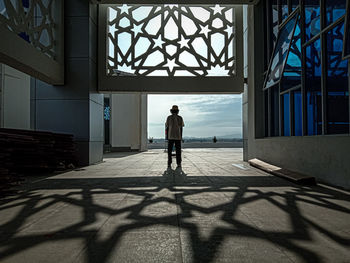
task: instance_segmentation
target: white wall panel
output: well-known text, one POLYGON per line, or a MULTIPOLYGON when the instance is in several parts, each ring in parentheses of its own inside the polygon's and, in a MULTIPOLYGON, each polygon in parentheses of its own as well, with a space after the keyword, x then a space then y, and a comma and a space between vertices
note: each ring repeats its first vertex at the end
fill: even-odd
POLYGON ((6 65, 3 65, 2 98, 2 112, 1 110, 2 118, 2 127, 7 128, 30 129, 30 77, 27 75, 6 65))

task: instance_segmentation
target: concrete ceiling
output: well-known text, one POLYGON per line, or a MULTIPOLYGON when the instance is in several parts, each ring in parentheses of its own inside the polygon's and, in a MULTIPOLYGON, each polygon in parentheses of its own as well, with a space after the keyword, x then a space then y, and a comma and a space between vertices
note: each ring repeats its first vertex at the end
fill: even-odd
POLYGON ((256 4, 261 0, 145 0, 94 0, 89 0, 92 2, 98 4, 189 4, 187 5, 196 4, 221 4, 225 5, 234 4, 232 5, 241 4, 256 4))

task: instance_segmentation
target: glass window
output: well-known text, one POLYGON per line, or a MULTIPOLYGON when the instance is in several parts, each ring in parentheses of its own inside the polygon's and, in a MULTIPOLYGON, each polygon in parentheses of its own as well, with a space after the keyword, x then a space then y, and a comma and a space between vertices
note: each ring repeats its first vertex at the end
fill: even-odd
POLYGON ((345 40, 343 48, 343 53, 344 58, 349 58, 350 54, 350 20, 350 3, 349 1, 347 8, 346 22, 345 31, 345 40))
POLYGON ((327 26, 338 20, 340 18, 345 14, 346 6, 346 0, 327 0, 325 1, 326 11, 326 22, 327 26))
POLYGON ((302 100, 301 91, 299 90, 293 92, 294 113, 294 135, 297 136, 302 136, 302 100))
POLYGON ((271 62, 267 77, 265 88, 269 88, 276 84, 280 80, 287 57, 288 52, 294 31, 295 26, 297 18, 296 14, 292 19, 285 24, 280 31, 278 38, 272 58, 272 62, 271 62))
POLYGON ((278 11, 278 9, 277 0, 276 0, 274 2, 273 0, 272 11, 273 34, 273 43, 275 46, 275 42, 276 44, 279 28, 278 11))
POLYGON ((288 17, 289 13, 288 4, 288 0, 281 0, 282 4, 281 2, 282 6, 281 4, 282 8, 282 21, 286 19, 288 17))
POLYGON ((271 88, 271 111, 270 115, 271 123, 271 136, 279 136, 279 94, 279 90, 278 86, 274 86, 276 87, 271 88))
POLYGON ((291 46, 289 52, 286 64, 283 75, 282 83, 281 87, 281 91, 284 91, 294 87, 301 84, 301 32, 300 27, 298 22, 296 27, 295 30, 291 46))
POLYGON ((340 134, 349 133, 349 100, 348 77, 348 60, 342 60, 343 39, 344 29, 344 23, 341 23, 327 33, 327 105, 327 134, 340 134))
POLYGON ((322 110, 321 87, 321 42, 319 38, 306 47, 306 69, 305 86, 307 97, 307 105, 306 109, 307 121, 307 135, 318 135, 322 134, 322 110))
POLYGON ((291 136, 290 131, 290 94, 288 93, 282 95, 282 107, 283 125, 283 135, 286 136, 291 136))
POLYGON ((319 0, 306 0, 305 3, 305 25, 306 41, 310 40, 310 39, 320 33, 320 4, 319 0))

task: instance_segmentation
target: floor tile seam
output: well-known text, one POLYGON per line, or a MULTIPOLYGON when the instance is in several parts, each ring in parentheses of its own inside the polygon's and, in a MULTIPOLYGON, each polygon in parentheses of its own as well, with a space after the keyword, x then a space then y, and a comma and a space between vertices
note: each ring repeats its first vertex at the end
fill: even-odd
POLYGON ((29 228, 39 222, 43 220, 45 220, 49 218, 53 215, 60 211, 60 210, 66 206, 68 206, 68 204, 64 203, 60 205, 48 214, 46 214, 46 212, 44 217, 37 218, 39 219, 33 221, 24 227, 22 228, 20 227, 17 232, 25 232, 29 228))
POLYGON ((221 166, 214 162, 210 161, 209 161, 203 157, 198 157, 202 159, 208 163, 210 163, 210 164, 215 166, 224 171, 230 173, 228 174, 232 174, 232 171, 226 169, 221 167, 221 166))
POLYGON ((195 163, 196 162, 193 162, 190 158, 186 158, 190 161, 188 162, 191 162, 194 167, 196 167, 196 168, 203 176, 207 177, 202 171, 195 163))
POLYGON ((98 231, 96 231, 96 233, 92 235, 87 239, 85 243, 77 254, 71 262, 73 263, 77 262, 78 258, 80 258, 81 255, 86 251, 90 241, 97 236, 98 231))
MULTIPOLYGON (((203 174, 203 172, 195 163, 191 161, 192 163, 200 172, 202 174, 206 177, 208 181, 212 183, 214 185, 216 184, 211 180, 210 179, 204 172, 203 174)), ((228 196, 224 194, 225 197, 230 200, 232 198, 226 197, 228 196)))
MULTIPOLYGON (((263 230, 254 223, 239 207, 238 210, 238 211, 242 213, 256 228, 257 229, 259 229, 264 236, 268 237, 263 230)), ((283 254, 292 262, 294 262, 278 245, 272 244, 273 246, 283 254)), ((199 168, 191 161, 197 168, 203 175, 203 173, 200 168, 199 168)), ((207 160, 201 157, 200 158, 202 159, 207 162, 208 162, 207 160)), ((226 194, 224 192, 224 195, 228 198, 226 194)), ((212 182, 209 178, 207 179, 212 182)), ((217 166, 216 164, 213 165, 217 166)), ((224 169, 223 169, 221 170, 226 170, 224 169)), ((207 177, 205 174, 204 175, 207 177)), ((220 166, 219 168, 221 168, 220 166)), ((231 199, 230 197, 229 199, 231 199)))
MULTIPOLYGON (((145 171, 148 172, 152 169, 151 168, 157 160, 158 159, 154 157, 153 160, 153 161, 149 166, 149 168, 145 171)), ((145 173, 145 175, 146 175, 146 174, 145 173)))
MULTIPOLYGON (((246 213, 245 214, 241 208, 238 208, 237 212, 238 211, 247 218, 250 223, 255 226, 255 228, 259 230, 263 236, 265 236, 268 241, 269 241, 269 237, 262 228, 263 227, 259 227, 246 213)), ((272 246, 273 246, 284 255, 288 258, 289 261, 295 263, 295 262, 285 251, 285 250, 278 245, 272 242, 270 242, 272 246)))
POLYGON ((180 248, 181 258, 181 262, 184 263, 184 251, 181 238, 181 234, 180 217, 179 219, 180 215, 180 209, 179 205, 178 198, 177 194, 175 194, 176 198, 177 215, 177 219, 178 227, 177 225, 178 231, 179 242, 180 248))
MULTIPOLYGON (((92 239, 96 237, 101 230, 103 226, 105 226, 112 216, 113 215, 109 215, 109 216, 100 226, 96 231, 96 233, 90 237, 77 255, 72 262, 76 262, 76 261, 85 250, 86 252, 87 246, 88 248, 89 243, 92 239)), ((117 208, 121 202, 125 200, 125 199, 128 194, 126 194, 124 198, 121 200, 119 200, 118 204, 114 207, 117 208)))
POLYGON ((139 159, 143 159, 144 158, 140 158, 136 160, 135 160, 127 166, 122 170, 120 171, 125 171, 125 170, 130 168, 131 167, 135 165, 135 163, 137 163, 141 160, 139 159))

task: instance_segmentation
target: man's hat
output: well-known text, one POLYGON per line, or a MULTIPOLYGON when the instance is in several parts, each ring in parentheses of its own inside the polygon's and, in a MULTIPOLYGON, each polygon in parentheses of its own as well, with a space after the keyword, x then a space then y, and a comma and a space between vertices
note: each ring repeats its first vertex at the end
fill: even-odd
POLYGON ((177 105, 173 105, 171 111, 178 111, 179 109, 177 105))

